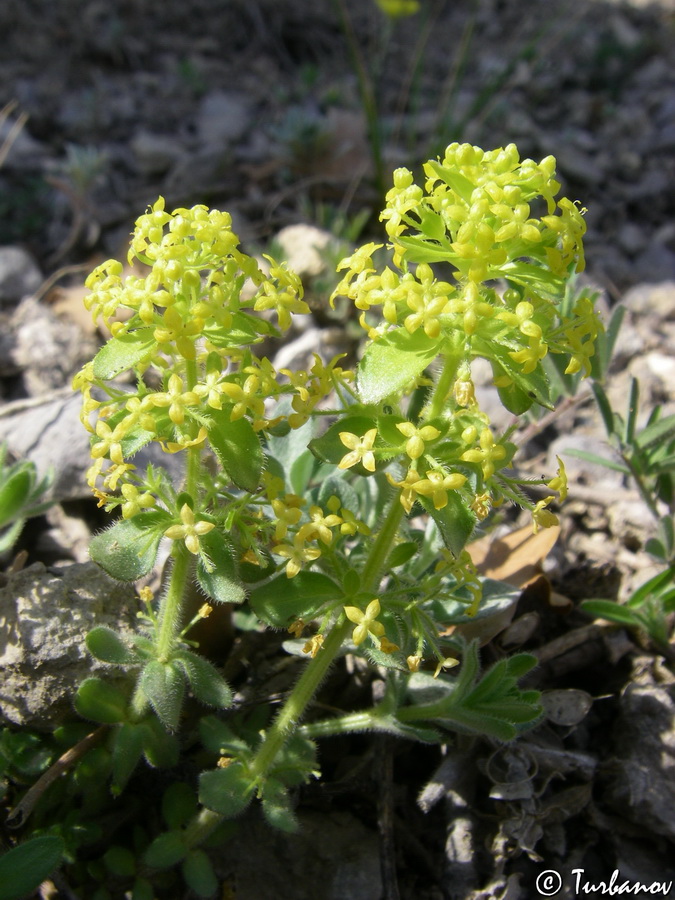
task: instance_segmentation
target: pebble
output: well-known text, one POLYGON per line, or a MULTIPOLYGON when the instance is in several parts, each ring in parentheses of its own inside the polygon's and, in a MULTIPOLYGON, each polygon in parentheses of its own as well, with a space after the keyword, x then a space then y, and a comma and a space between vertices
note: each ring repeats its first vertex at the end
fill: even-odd
POLYGON ((252 118, 252 112, 250 104, 243 94, 227 91, 213 91, 205 96, 201 102, 197 113, 196 128, 200 144, 213 148, 232 143, 242 138, 251 124, 252 118))
POLYGON ((23 298, 37 291, 43 281, 43 276, 34 258, 23 248, 16 246, 0 247, 0 307, 7 307, 15 305, 23 298))

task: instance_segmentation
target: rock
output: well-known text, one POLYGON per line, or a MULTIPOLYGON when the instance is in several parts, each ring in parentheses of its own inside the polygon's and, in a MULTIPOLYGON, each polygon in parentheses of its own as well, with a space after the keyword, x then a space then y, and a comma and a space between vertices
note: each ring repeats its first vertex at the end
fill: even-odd
POLYGON ((58 318, 48 307, 31 297, 26 297, 16 309, 9 324, 11 343, 8 356, 16 370, 21 372, 24 388, 29 395, 34 396, 68 385, 74 375, 88 359, 92 358, 97 348, 91 336, 87 337, 75 323, 58 318))
MULTIPOLYGON (((548 470, 554 471, 557 464, 556 457, 560 456, 564 462, 569 482, 573 484, 579 482, 590 485, 597 489, 615 489, 623 483, 623 475, 619 472, 605 467, 600 464, 581 459, 568 453, 570 449, 578 450, 613 459, 611 448, 605 444, 603 440, 593 435, 582 434, 576 431, 568 434, 562 434, 551 443, 548 449, 548 470)), ((603 429, 599 422, 598 428, 603 429)))
POLYGON ((283 255, 289 266, 302 279, 315 277, 326 272, 327 268, 326 254, 321 252, 326 250, 333 238, 330 233, 311 225, 303 224, 297 224, 285 227, 276 235, 275 240, 281 247, 283 255))
POLYGON ((647 283, 639 284, 627 291, 622 299, 622 303, 629 309, 636 313, 645 315, 654 314, 662 319, 675 319, 675 279, 658 283, 647 283))
POLYGON ((15 457, 32 461, 36 466, 39 477, 44 477, 50 469, 54 471, 54 482, 46 497, 57 500, 84 498, 92 495, 83 478, 90 463, 90 444, 88 434, 80 422, 81 396, 69 390, 53 393, 39 400, 18 401, 5 406, 0 413, 0 442, 6 442, 10 451, 15 457))
POLYGON ((12 306, 25 297, 37 291, 43 281, 43 276, 37 264, 31 255, 23 248, 12 246, 0 247, 0 306, 12 306))
POLYGON ((622 817, 632 820, 643 830, 654 832, 671 840, 675 840, 675 733, 673 726, 675 707, 671 690, 655 684, 642 684, 630 683, 620 698, 621 708, 615 724, 615 759, 612 766, 612 777, 604 798, 622 817))
POLYGON ((299 812, 300 829, 296 834, 288 835, 270 829, 264 821, 249 815, 239 821, 236 835, 218 852, 217 870, 221 877, 234 880, 237 886, 237 900, 258 900, 262 897, 289 900, 316 900, 317 885, 321 885, 320 896, 326 900, 378 900, 382 895, 382 886, 377 833, 363 824, 360 819, 347 812, 337 811, 319 812, 299 812), (285 859, 284 882, 279 884, 279 859, 285 859), (253 856, 250 852, 251 847, 258 848, 253 856))
POLYGON ((0 718, 3 722, 39 729, 52 729, 70 713, 74 694, 82 680, 96 672, 109 672, 111 668, 91 659, 84 642, 87 632, 97 625, 105 625, 131 635, 137 606, 132 587, 112 580, 95 563, 90 563, 49 570, 39 562, 22 571, 3 577, 5 584, 0 590, 0 669, 3 690, 0 695, 0 718))
POLYGON ((646 247, 647 239, 642 229, 630 221, 621 226, 617 235, 617 241, 622 250, 630 256, 634 256, 646 247))
MULTIPOLYGON (((91 463, 89 435, 80 421, 81 395, 68 390, 53 392, 44 398, 19 401, 6 405, 0 412, 0 442, 6 442, 11 453, 17 458, 31 460, 35 465, 41 478, 51 469, 54 473, 54 482, 46 497, 57 501, 90 498, 91 492, 84 479, 91 463)), ((176 485, 180 485, 184 476, 183 454, 165 454, 155 442, 141 449, 132 462, 142 471, 149 463, 166 469, 176 485)))
POLYGON ((242 94, 234 92, 214 91, 205 96, 201 101, 197 115, 196 129, 200 145, 206 145, 212 149, 224 144, 231 144, 243 137, 252 121, 252 111, 249 103, 242 94))
POLYGON ((141 129, 133 138, 131 142, 131 147, 138 169, 144 176, 149 177, 164 174, 180 159, 186 154, 182 145, 170 136, 152 133, 141 129))

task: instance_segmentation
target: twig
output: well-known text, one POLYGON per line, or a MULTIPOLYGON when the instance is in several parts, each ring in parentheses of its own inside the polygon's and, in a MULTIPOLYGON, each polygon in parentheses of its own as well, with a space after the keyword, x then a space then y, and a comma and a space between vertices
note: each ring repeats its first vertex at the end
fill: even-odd
POLYGON ((400 895, 396 867, 396 853, 394 835, 393 759, 391 742, 387 735, 379 738, 380 747, 379 762, 377 770, 379 784, 378 799, 378 826, 380 850, 380 863, 383 886, 383 900, 400 900, 400 895))
POLYGON ((93 747, 100 743, 109 731, 109 726, 103 725, 87 736, 63 754, 38 780, 27 792, 15 807, 8 814, 6 820, 8 827, 17 828, 23 825, 31 814, 35 806, 45 791, 63 774, 69 769, 86 753, 93 747))

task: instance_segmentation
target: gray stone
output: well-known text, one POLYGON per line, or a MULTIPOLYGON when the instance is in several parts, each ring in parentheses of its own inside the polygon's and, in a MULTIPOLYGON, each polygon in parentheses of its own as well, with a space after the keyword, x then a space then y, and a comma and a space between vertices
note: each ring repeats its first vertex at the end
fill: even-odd
MULTIPOLYGON (((46 496, 57 501, 92 497, 84 477, 91 463, 89 434, 80 422, 81 395, 67 390, 53 392, 48 396, 7 404, 0 412, 0 442, 6 442, 11 453, 17 458, 30 460, 34 463, 41 478, 51 470, 54 474, 54 483, 46 496)), ((165 468, 176 485, 180 485, 184 476, 183 454, 165 454, 157 443, 151 443, 137 453, 132 462, 143 472, 148 463, 165 468)))
POLYGON ((613 776, 609 787, 604 796, 620 815, 633 821, 643 829, 665 836, 671 840, 675 839, 675 731, 673 727, 675 708, 671 690, 658 685, 630 683, 620 698, 621 708, 615 727, 615 758, 612 768, 613 776))
POLYGON ((276 235, 275 240, 281 247, 283 255, 289 266, 302 279, 315 277, 326 272, 327 268, 327 260, 325 251, 333 239, 330 233, 311 225, 303 224, 296 224, 285 227, 276 235))
MULTIPOLYGON (((614 470, 606 468, 600 464, 592 462, 570 455, 568 451, 572 449, 595 454, 610 459, 614 459, 611 449, 604 440, 593 435, 583 434, 576 431, 569 434, 562 434, 551 443, 548 449, 548 467, 552 472, 557 466, 556 457, 560 456, 563 460, 570 483, 580 482, 590 485, 597 489, 606 488, 611 489, 620 486, 623 480, 622 474, 614 470)), ((602 431, 602 426, 598 421, 598 429, 602 431)))
POLYGON ((197 116, 197 132, 200 144, 213 148, 223 144, 230 144, 242 138, 251 123, 252 115, 250 105, 243 95, 235 92, 213 91, 205 96, 201 101, 197 116))
POLYGON ((675 279, 658 283, 651 283, 639 284, 627 291, 622 300, 623 304, 629 309, 636 313, 647 315, 652 314, 664 319, 675 319, 675 279))
POLYGON ((80 327, 72 321, 59 318, 48 307, 31 297, 27 297, 17 307, 9 323, 9 334, 4 336, 3 343, 10 339, 8 358, 15 369, 22 374, 24 388, 29 395, 34 396, 68 385, 74 375, 86 361, 92 358, 97 348, 92 338, 86 336, 80 327))
POLYGON ((0 248, 0 306, 10 306, 16 304, 23 298, 35 292, 43 282, 43 276, 37 264, 31 255, 21 247, 7 246, 0 248))
POLYGON ((94 626, 104 625, 131 635, 137 606, 132 587, 114 581, 92 562, 50 570, 39 562, 22 571, 4 577, 0 593, 0 721, 38 729, 51 729, 66 717, 72 708, 72 699, 80 683, 92 673, 110 671, 110 667, 93 660, 88 653, 84 642, 86 635, 94 626))
POLYGON ((131 147, 137 165, 141 173, 146 176, 152 176, 161 175, 168 171, 175 163, 185 155, 185 151, 181 144, 170 136, 152 133, 142 129, 132 138, 131 147))

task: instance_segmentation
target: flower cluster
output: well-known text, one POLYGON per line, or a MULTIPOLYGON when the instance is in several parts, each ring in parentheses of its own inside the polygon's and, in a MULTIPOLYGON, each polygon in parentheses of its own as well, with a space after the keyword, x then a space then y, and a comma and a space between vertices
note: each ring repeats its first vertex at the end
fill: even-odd
POLYGON ((521 160, 514 144, 489 153, 468 144, 451 144, 441 160, 425 163, 425 189, 416 185, 408 169, 397 169, 381 216, 394 249, 393 266, 377 273, 372 256, 382 245, 368 244, 338 264, 346 272, 333 294, 349 296, 361 312, 360 321, 372 339, 401 328, 413 335, 419 328, 438 345, 439 353, 460 335, 467 358, 484 355, 488 344, 496 349, 496 374, 505 386, 513 380, 512 369, 531 375, 550 351, 570 355, 569 372, 588 371, 599 327, 592 311, 575 311, 574 321, 561 318, 556 302, 570 269, 583 270, 582 238, 585 230, 583 211, 566 198, 555 199, 561 185, 554 179, 555 159, 550 156, 537 163, 530 159, 521 160), (453 269, 453 281, 438 278, 433 268, 439 262, 453 269), (511 288, 500 293, 492 287, 498 278, 507 281, 511 288), (380 307, 382 320, 375 325, 368 312, 380 307), (546 213, 537 217, 533 212, 542 205, 546 213))

